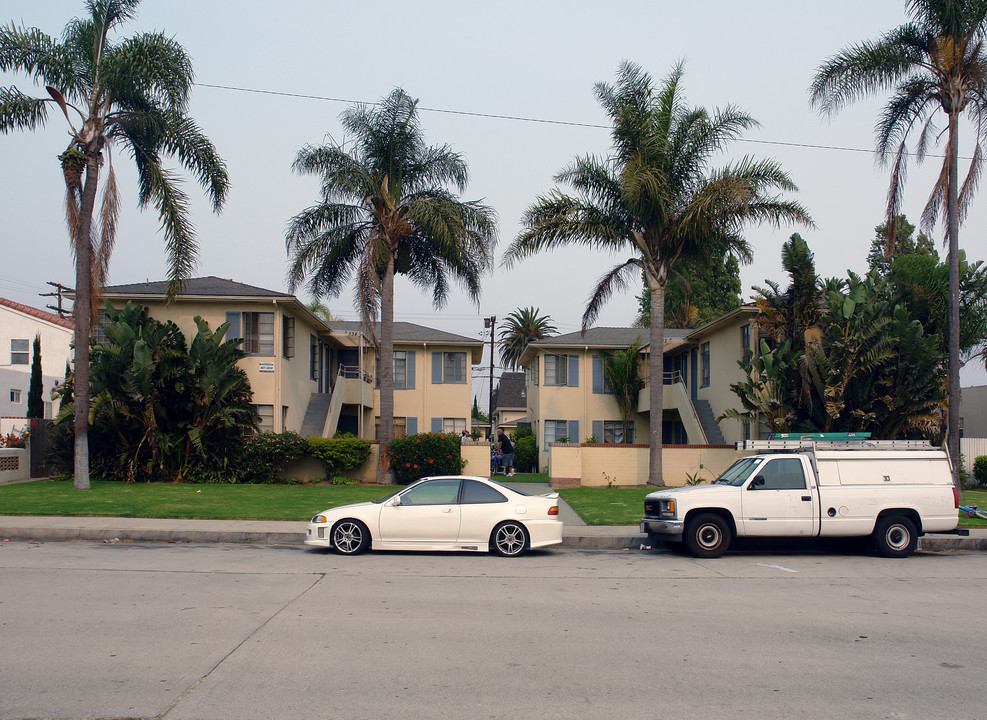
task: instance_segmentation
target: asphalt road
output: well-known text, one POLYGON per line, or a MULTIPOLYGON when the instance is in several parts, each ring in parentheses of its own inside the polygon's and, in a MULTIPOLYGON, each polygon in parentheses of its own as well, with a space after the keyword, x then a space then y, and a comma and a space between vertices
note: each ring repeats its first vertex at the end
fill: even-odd
POLYGON ((711 560, 644 551, 546 551, 511 560, 484 555, 372 553, 352 558, 291 546, 52 543, 0 543, 0 718, 374 718, 835 718, 983 718, 983 681, 987 655, 987 557, 981 553, 919 553, 905 561, 854 554, 750 550, 711 560))

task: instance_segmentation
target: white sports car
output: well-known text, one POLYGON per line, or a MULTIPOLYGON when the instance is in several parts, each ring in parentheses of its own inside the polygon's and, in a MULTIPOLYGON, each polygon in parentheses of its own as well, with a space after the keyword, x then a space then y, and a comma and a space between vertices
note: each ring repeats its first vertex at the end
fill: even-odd
POLYGON ((342 554, 353 555, 369 549, 430 551, 439 550, 490 552, 505 556, 517 556, 529 549, 561 543, 563 524, 559 517, 558 494, 529 495, 483 477, 461 476, 439 476, 424 478, 379 500, 336 507, 316 515, 308 525, 305 544, 329 547, 342 554))

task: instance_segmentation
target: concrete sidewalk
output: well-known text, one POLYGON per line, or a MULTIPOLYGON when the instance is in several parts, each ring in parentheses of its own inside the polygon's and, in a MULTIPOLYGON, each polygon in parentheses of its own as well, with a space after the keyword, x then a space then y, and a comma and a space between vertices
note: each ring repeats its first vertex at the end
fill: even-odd
MULTIPOLYGON (((0 541, 35 541, 44 542, 69 541, 114 542, 217 543, 236 543, 282 545, 301 545, 305 538, 307 522, 231 520, 195 520, 106 517, 21 516, 0 516, 0 541)), ((640 533, 638 526, 580 526, 565 524, 562 548, 592 550, 615 549, 637 549, 647 544, 647 538, 640 533)), ((928 535, 919 539, 919 549, 930 551, 987 551, 987 529, 971 529, 968 537, 945 535, 928 535)))

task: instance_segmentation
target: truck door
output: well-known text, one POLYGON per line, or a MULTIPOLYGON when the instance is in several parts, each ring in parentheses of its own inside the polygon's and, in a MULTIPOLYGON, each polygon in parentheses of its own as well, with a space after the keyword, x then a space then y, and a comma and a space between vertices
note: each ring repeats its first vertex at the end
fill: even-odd
POLYGON ((742 495, 742 518, 746 536, 815 536, 818 532, 818 510, 814 485, 808 482, 802 458, 797 456, 770 459, 760 467, 746 485, 742 495))

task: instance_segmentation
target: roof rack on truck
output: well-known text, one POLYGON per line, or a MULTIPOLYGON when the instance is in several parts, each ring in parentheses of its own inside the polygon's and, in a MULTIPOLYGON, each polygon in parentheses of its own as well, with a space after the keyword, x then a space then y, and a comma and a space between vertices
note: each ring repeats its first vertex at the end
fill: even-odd
POLYGON ((764 440, 747 440, 736 443, 736 450, 787 450, 820 449, 873 450, 909 449, 930 449, 934 446, 927 440, 873 440, 868 433, 777 433, 764 440))

